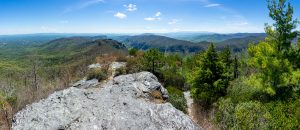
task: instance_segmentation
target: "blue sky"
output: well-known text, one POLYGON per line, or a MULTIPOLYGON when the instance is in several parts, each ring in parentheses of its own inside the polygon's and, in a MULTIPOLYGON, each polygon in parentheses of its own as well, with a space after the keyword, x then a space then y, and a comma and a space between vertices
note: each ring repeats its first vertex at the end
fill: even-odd
MULTIPOLYGON (((222 33, 251 32, 264 32, 264 23, 270 23, 272 22, 268 15, 267 4, 266 0, 0 0, 0 34, 16 34, 39 33, 160 33, 186 31, 202 31, 222 33)), ((300 0, 289 0, 294 7, 295 17, 300 19, 300 0)))

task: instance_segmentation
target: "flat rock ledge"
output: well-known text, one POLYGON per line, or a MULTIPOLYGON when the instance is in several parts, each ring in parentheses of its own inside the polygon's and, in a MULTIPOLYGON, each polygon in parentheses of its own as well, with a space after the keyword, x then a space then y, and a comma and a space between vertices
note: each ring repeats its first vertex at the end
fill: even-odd
POLYGON ((179 130, 200 130, 203 129, 193 122, 190 117, 189 117, 182 112, 176 109, 169 103, 154 103, 152 93, 157 91, 161 93, 162 99, 168 99, 168 92, 162 86, 154 75, 148 72, 142 72, 133 74, 119 76, 114 78, 112 82, 108 83, 104 88, 85 89, 72 87, 52 94, 47 98, 27 106, 27 107, 17 113, 14 117, 12 129, 15 130, 168 130, 172 129, 179 130))

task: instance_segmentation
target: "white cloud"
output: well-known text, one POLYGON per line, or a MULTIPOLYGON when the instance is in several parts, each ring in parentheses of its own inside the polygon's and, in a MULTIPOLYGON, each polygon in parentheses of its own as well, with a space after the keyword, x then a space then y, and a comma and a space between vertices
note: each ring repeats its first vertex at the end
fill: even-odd
POLYGON ((218 7, 222 5, 220 4, 215 3, 211 4, 208 4, 203 7, 209 7, 207 8, 212 7, 218 7))
POLYGON ((124 5, 124 7, 125 7, 127 11, 132 12, 137 10, 137 6, 133 4, 127 4, 129 5, 124 5))
POLYGON ((124 19, 128 16, 126 14, 119 12, 118 12, 114 14, 114 16, 120 19, 124 19))
POLYGON ((158 13, 154 13, 156 14, 152 17, 143 18, 145 19, 143 20, 150 21, 160 21, 161 20, 160 16, 163 14, 160 12, 156 12, 158 13))
POLYGON ((158 17, 159 18, 155 17, 147 17, 149 18, 144 18, 144 20, 149 21, 158 21, 162 19, 158 17))
POLYGON ((176 24, 180 21, 177 19, 173 19, 169 22, 168 23, 168 24, 172 25, 175 24, 176 24))
POLYGON ((161 16, 161 12, 157 12, 155 15, 155 17, 157 17, 161 16))

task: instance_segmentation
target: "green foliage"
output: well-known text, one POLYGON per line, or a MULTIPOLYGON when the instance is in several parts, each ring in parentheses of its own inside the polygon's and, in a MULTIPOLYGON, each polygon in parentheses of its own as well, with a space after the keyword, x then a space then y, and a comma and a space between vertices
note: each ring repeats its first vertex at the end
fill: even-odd
POLYGON ((178 72, 177 71, 179 70, 165 69, 161 71, 161 73, 163 76, 163 82, 165 86, 170 86, 168 85, 172 86, 182 89, 184 87, 185 83, 185 79, 182 74, 181 74, 178 72))
POLYGON ((236 123, 238 129, 267 129, 268 127, 268 123, 269 123, 271 118, 271 114, 268 112, 267 108, 263 106, 264 105, 259 102, 255 102, 251 101, 249 102, 245 102, 238 104, 235 108, 235 117, 237 122, 236 123))
POLYGON ((158 49, 154 49, 152 48, 148 50, 145 53, 143 59, 144 57, 144 65, 146 68, 146 70, 148 70, 152 72, 152 73, 156 73, 158 71, 157 69, 161 67, 163 63, 162 64, 163 53, 161 53, 158 49))
POLYGON ((220 53, 220 58, 221 62, 223 62, 224 63, 226 68, 229 69, 230 69, 232 62, 233 62, 231 58, 231 52, 229 46, 226 46, 220 53))
POLYGON ((271 115, 272 115, 272 119, 270 123, 270 129, 299 129, 300 127, 300 100, 298 99, 294 101, 284 102, 277 101, 268 103, 267 106, 269 110, 271 115))
POLYGON ((248 79, 245 77, 241 77, 237 79, 231 82, 231 83, 227 90, 227 97, 230 97, 232 102, 234 103, 247 102, 245 101, 255 100, 262 97, 260 97, 261 90, 253 87, 251 85, 247 84, 248 79))
POLYGON ((89 71, 87 76, 87 80, 95 79, 99 79, 97 80, 100 81, 107 79, 107 77, 108 75, 106 70, 99 68, 95 68, 97 69, 93 69, 89 71))
POLYGON ((132 48, 130 48, 129 51, 129 55, 132 56, 136 56, 138 51, 138 49, 132 48))
POLYGON ((169 97, 168 101, 176 108, 179 110, 180 110, 186 113, 187 103, 186 99, 184 97, 183 91, 174 87, 169 86, 168 88, 167 86, 168 94, 169 92, 169 97))
POLYGON ((126 68, 125 66, 126 73, 130 74, 133 73, 139 72, 144 70, 145 66, 144 68, 142 58, 138 57, 133 57, 135 58, 131 58, 127 59, 126 68))
POLYGON ((123 75, 126 74, 126 67, 122 67, 115 70, 115 76, 123 75))
POLYGON ((275 22, 273 25, 275 28, 275 33, 268 33, 268 35, 273 36, 277 38, 275 43, 277 51, 285 53, 287 53, 286 50, 287 52, 290 48, 292 40, 297 37, 297 32, 293 30, 296 29, 296 24, 297 26, 298 22, 297 20, 293 20, 293 15, 294 11, 293 8, 289 2, 287 5, 286 0, 278 0, 280 1, 274 0, 268 0, 268 8, 270 12, 269 15, 275 22))
POLYGON ((215 120, 219 123, 219 127, 223 129, 267 129, 269 128, 272 117, 268 110, 262 103, 253 101, 238 103, 240 104, 236 104, 232 102, 232 98, 225 98, 227 99, 222 99, 218 101, 217 108, 217 112, 215 116, 215 120))
POLYGON ((249 66, 256 69, 256 72, 249 77, 248 84, 258 89, 260 89, 266 93, 271 96, 277 96, 281 95, 282 91, 286 92, 292 87, 296 87, 299 82, 292 79, 299 79, 298 70, 293 67, 294 62, 290 56, 297 53, 291 52, 296 49, 291 48, 291 43, 293 39, 297 37, 297 32, 292 30, 296 28, 297 21, 292 19, 293 9, 290 4, 286 5, 286 0, 280 0, 278 3, 276 0, 268 1, 268 2, 268 7, 270 11, 270 17, 275 21, 274 25, 274 29, 269 26, 266 27, 266 31, 268 35, 265 41, 260 42, 258 45, 252 45, 248 48, 248 52, 250 56, 249 63, 248 61, 249 66))
POLYGON ((216 52, 213 44, 212 43, 206 52, 205 52, 199 62, 199 66, 195 68, 189 77, 189 82, 192 86, 191 93, 194 99, 204 103, 204 104, 209 105, 214 102, 220 97, 225 95, 227 84, 228 86, 228 80, 227 76, 224 76, 224 72, 225 72, 224 68, 223 63, 219 61, 219 57, 217 52, 216 52))
POLYGON ((290 84, 290 81, 291 77, 292 67, 290 63, 287 59, 285 59, 278 57, 277 52, 272 46, 272 45, 265 42, 262 42, 257 45, 253 45, 249 47, 248 51, 250 56, 251 56, 248 63, 250 67, 257 68, 258 72, 257 73, 250 76, 249 84, 252 84, 254 88, 255 87, 259 89, 261 89, 270 95, 273 96, 276 94, 276 90, 280 87, 288 86, 286 85, 290 84))
POLYGON ((218 123, 220 128, 223 129, 228 129, 233 128, 236 123, 236 120, 234 115, 235 111, 235 107, 236 105, 232 102, 231 98, 229 98, 223 99, 225 98, 220 98, 220 99, 217 103, 217 111, 214 118, 217 123, 218 123))

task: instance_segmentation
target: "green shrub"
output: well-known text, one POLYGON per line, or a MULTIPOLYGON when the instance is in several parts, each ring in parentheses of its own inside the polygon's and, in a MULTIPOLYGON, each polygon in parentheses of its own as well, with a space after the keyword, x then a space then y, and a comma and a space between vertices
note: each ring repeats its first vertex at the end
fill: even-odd
POLYGON ((270 129, 300 129, 300 101, 298 98, 298 100, 287 102, 279 102, 281 101, 272 102, 268 103, 267 106, 272 116, 272 120, 270 123, 270 129))
POLYGON ((126 73, 130 74, 131 73, 135 73, 139 72, 143 70, 145 70, 143 64, 142 65, 142 60, 139 58, 129 58, 128 60, 127 58, 126 68, 125 66, 126 72, 126 73))
POLYGON ((93 69, 89 71, 87 76, 87 80, 95 79, 99 79, 97 80, 100 81, 107 79, 107 75, 108 77, 107 72, 107 71, 103 69, 99 68, 95 68, 97 69, 93 69))
POLYGON ((168 94, 169 92, 169 97, 168 101, 177 109, 183 111, 185 113, 186 113, 187 103, 187 102, 184 96, 183 91, 174 87, 169 86, 168 88, 167 86, 168 94))
POLYGON ((136 56, 138 51, 138 50, 134 48, 131 48, 127 51, 129 51, 129 55, 132 56, 136 56))
POLYGON ((180 89, 184 89, 183 88, 185 84, 185 78, 179 73, 175 71, 177 70, 173 71, 169 69, 161 71, 163 78, 163 82, 165 86, 173 86, 180 89))
POLYGON ((255 102, 251 101, 250 102, 246 102, 238 104, 235 108, 235 113, 236 123, 234 127, 237 129, 267 129, 270 121, 271 119, 271 115, 268 111, 268 109, 259 102, 255 102))
POLYGON ((248 80, 248 79, 244 77, 241 77, 236 80, 232 82, 231 83, 229 87, 227 89, 227 97, 231 98, 231 101, 235 103, 236 104, 241 102, 245 102, 250 101, 254 99, 259 99, 257 98, 262 97, 258 95, 261 93, 259 89, 255 88, 256 87, 248 86, 250 85, 244 82, 248 80))
POLYGON ((115 76, 114 74, 115 77, 121 75, 128 74, 126 72, 126 68, 124 67, 122 67, 115 70, 115 76))
POLYGON ((222 129, 226 129, 233 128, 236 120, 234 114, 236 105, 232 102, 231 98, 223 99, 225 98, 220 98, 220 99, 217 103, 217 111, 214 118, 215 118, 215 121, 220 125, 218 126, 222 129))

